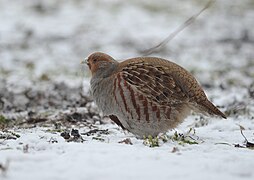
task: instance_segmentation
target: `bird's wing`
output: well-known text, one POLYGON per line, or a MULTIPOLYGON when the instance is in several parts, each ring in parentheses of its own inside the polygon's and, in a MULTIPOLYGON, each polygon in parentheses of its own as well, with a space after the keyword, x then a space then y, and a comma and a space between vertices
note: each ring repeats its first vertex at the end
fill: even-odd
POLYGON ((187 71, 185 69, 174 63, 160 58, 147 58, 136 58, 125 61, 122 67, 121 71, 125 80, 152 101, 157 103, 160 105, 172 105, 182 103, 187 101, 202 109, 210 114, 214 114, 226 118, 226 116, 215 106, 209 101, 207 97, 202 88, 194 77, 187 71))
MULTIPOLYGON (((181 85, 181 74, 179 77, 174 73, 172 73, 173 68, 167 62, 161 61, 158 57, 158 62, 149 61, 149 59, 141 58, 142 59, 128 61, 122 66, 121 71, 118 71, 122 76, 127 83, 136 89, 140 93, 144 95, 151 101, 161 105, 168 105, 181 103, 185 101, 189 100, 189 96, 181 85)), ((175 66, 175 64, 172 65, 175 66)))

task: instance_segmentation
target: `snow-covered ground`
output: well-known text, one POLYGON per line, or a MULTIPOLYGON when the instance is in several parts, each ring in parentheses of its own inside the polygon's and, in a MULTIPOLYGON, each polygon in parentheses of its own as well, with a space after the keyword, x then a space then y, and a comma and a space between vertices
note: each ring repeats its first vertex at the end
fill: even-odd
POLYGON ((224 120, 196 115, 188 117, 184 123, 178 127, 177 132, 191 137, 194 144, 175 139, 175 130, 167 132, 167 143, 159 138, 159 147, 149 147, 129 133, 123 131, 107 120, 101 120, 100 115, 88 96, 89 82, 89 73, 87 68, 80 65, 80 60, 95 51, 106 52, 119 60, 142 55, 142 51, 155 45, 166 37, 189 17, 196 13, 205 5, 207 1, 151 0, 130 1, 110 0, 65 1, 57 0, 39 0, 13 1, 0 0, 0 131, 0 179, 12 180, 35 179, 128 179, 239 179, 254 179, 254 148, 246 148, 246 142, 240 130, 240 125, 244 128, 243 133, 250 142, 254 142, 254 7, 253 0, 238 1, 234 0, 217 1, 197 19, 195 23, 188 27, 160 51, 151 55, 170 59, 191 71, 203 86, 209 98, 228 115, 228 119, 224 120), (69 131, 73 128, 78 130, 82 138, 65 140, 61 134, 65 129, 69 131), (2 123, 6 121, 16 125, 7 127, 2 123), (196 131, 188 134, 190 127, 196 131), (92 130, 96 130, 91 134, 86 133, 92 130), (118 143, 123 141, 128 143, 118 143))
MULTIPOLYGON (((243 143, 244 138, 241 136, 237 122, 230 118, 227 121, 215 120, 204 127, 196 128, 196 134, 199 138, 199 144, 195 144, 191 145, 187 144, 182 145, 171 140, 165 143, 161 143, 159 147, 151 148, 143 145, 143 140, 138 140, 130 134, 124 133, 113 125, 105 125, 100 128, 109 129, 110 135, 103 135, 99 137, 106 139, 102 142, 83 135, 84 143, 71 142, 67 143, 58 133, 49 133, 47 128, 18 129, 14 131, 22 136, 16 140, 7 140, 1 143, 1 150, 0 162, 5 164, 9 161, 8 169, 1 178, 6 179, 42 179, 69 179, 71 178, 80 179, 169 179, 173 178, 180 179, 239 179, 253 179, 254 175, 253 168, 254 164, 253 157, 253 150, 241 148, 236 148, 233 144, 243 143), (117 143, 129 137, 133 145, 123 144, 117 143)), ((250 122, 240 122, 249 129, 244 132, 246 136, 253 137, 254 124, 250 122)), ((179 131, 184 131, 188 128, 184 124, 179 131)))

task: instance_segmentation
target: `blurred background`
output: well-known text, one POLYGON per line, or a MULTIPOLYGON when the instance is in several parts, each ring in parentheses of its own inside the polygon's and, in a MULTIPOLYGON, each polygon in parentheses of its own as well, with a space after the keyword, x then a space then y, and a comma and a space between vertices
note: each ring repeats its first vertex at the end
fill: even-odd
MULTIPOLYGON (((159 43, 187 19, 204 7, 207 1, 197 0, 131 0, 127 1, 113 0, 74 0, 70 1, 54 0, 28 0, 24 1, 14 0, 0 0, 0 113, 7 114, 32 111, 57 110, 67 109, 71 107, 84 107, 90 100, 88 93, 90 75, 87 68, 80 65, 80 60, 96 50, 104 52, 119 60, 142 55, 142 51, 152 47, 159 43)), ((151 55, 169 59, 184 67, 194 74, 205 90, 211 100, 230 116, 237 116, 242 115, 247 118, 254 118, 253 98, 254 94, 254 0, 222 0, 215 2, 212 6, 199 16, 197 20, 180 33, 161 50, 151 55)))

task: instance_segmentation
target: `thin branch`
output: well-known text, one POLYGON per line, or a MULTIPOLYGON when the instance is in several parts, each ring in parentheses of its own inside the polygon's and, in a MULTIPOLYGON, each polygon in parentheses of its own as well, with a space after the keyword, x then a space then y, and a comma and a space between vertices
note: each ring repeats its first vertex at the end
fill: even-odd
POLYGON ((163 47, 170 41, 179 33, 185 29, 185 28, 191 24, 196 20, 198 16, 211 6, 215 1, 216 0, 211 0, 196 14, 195 14, 189 18, 174 31, 166 38, 161 42, 157 45, 153 47, 142 52, 143 56, 147 56, 152 54, 153 53, 157 51, 163 47))

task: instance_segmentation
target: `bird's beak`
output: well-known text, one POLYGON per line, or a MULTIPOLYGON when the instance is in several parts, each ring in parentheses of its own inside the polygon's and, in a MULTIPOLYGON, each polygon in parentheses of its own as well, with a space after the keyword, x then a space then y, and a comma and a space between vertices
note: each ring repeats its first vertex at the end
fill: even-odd
POLYGON ((88 63, 88 58, 86 58, 80 61, 82 62, 79 63, 83 64, 86 64, 89 68, 90 70, 91 68, 89 61, 88 63))
POLYGON ((80 61, 82 62, 79 63, 84 64, 88 64, 88 58, 86 58, 80 61))

